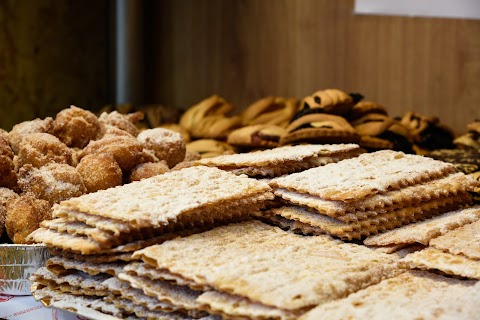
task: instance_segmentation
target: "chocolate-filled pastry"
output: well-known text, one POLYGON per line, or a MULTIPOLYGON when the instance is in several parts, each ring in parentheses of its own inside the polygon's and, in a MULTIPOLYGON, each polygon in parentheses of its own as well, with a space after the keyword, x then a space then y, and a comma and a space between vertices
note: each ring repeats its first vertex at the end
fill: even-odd
POLYGON ((360 137, 352 126, 342 117, 336 115, 324 114, 308 114, 294 121, 287 127, 285 135, 280 139, 280 145, 304 142, 317 143, 337 143, 358 142, 360 137))
POLYGON ((352 121, 357 119, 368 114, 379 114, 388 115, 387 111, 384 106, 378 103, 370 101, 361 101, 356 104, 353 107, 350 112, 346 117, 349 121, 352 121))
POLYGON ((409 129, 414 143, 416 146, 416 153, 425 153, 425 150, 445 149, 449 149, 453 148, 454 134, 452 130, 443 124, 442 125, 437 117, 429 117, 413 112, 407 112, 401 120, 401 123, 409 129))
POLYGON ((480 120, 476 120, 473 122, 468 124, 467 126, 468 132, 458 137, 454 140, 454 143, 457 148, 469 149, 471 148, 476 149, 480 149, 480 120))
POLYGON ((384 114, 374 113, 369 113, 351 122, 356 131, 361 135, 359 143, 361 146, 371 151, 383 149, 391 149, 408 153, 413 153, 412 145, 409 139, 409 131, 400 123, 384 114))
POLYGON ((248 126, 232 131, 228 136, 227 143, 236 146, 246 147, 250 147, 257 148, 255 147, 271 148, 279 146, 280 137, 286 133, 285 129, 281 127, 275 125, 261 124, 256 125, 252 125, 248 126))
POLYGON ((327 89, 325 90, 320 90, 316 92, 311 95, 304 98, 301 105, 302 109, 320 109, 324 113, 344 116, 348 114, 355 104, 361 100, 363 96, 359 94, 348 94, 338 89, 327 89))

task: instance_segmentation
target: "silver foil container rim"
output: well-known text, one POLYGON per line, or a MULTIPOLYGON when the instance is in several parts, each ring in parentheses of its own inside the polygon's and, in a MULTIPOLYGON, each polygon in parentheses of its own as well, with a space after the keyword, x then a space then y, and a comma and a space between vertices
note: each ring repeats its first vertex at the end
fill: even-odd
POLYGON ((30 288, 31 282, 29 279, 32 274, 37 271, 40 267, 44 266, 50 255, 48 248, 44 245, 40 244, 27 245, 7 244, 0 244, 0 294, 21 295, 31 295, 30 288))

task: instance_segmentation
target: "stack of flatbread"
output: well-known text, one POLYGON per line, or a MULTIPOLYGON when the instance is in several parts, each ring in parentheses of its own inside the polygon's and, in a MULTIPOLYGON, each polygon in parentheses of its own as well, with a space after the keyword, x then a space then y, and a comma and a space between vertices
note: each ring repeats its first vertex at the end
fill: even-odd
POLYGON ((215 167, 238 174, 245 174, 252 177, 275 177, 296 172, 323 165, 358 156, 365 151, 355 144, 337 144, 333 145, 306 145, 288 146, 265 150, 247 153, 220 156, 212 158, 205 158, 197 161, 196 165, 215 167))
POLYGON ((471 203, 471 196, 468 191, 477 184, 474 180, 462 173, 458 173, 453 165, 425 157, 388 150, 364 154, 358 157, 319 167, 271 180, 270 184, 274 189, 275 195, 287 202, 288 206, 272 209, 265 214, 265 218, 282 227, 308 234, 319 234, 326 233, 346 240, 359 239, 404 225, 429 218, 444 212, 452 211, 471 203))
POLYGON ((405 253, 401 263, 410 269, 439 270, 446 274, 475 279, 480 279, 480 206, 461 209, 443 214, 431 219, 409 225, 377 235, 366 238, 363 242, 372 248, 385 252, 392 252, 405 253))
MULTIPOLYGON (((32 289, 33 295, 48 305, 77 312, 94 318, 99 311, 119 317, 138 312, 148 312, 148 309, 135 311, 133 307, 119 308, 108 302, 109 297, 118 283, 118 275, 132 258, 133 251, 173 238, 207 230, 217 225, 247 219, 264 207, 265 203, 274 197, 268 184, 245 176, 238 176, 220 169, 198 166, 172 172, 119 187, 101 191, 65 201, 54 208, 54 220, 44 222, 41 227, 29 236, 32 241, 45 244, 52 249, 54 257, 47 261, 46 267, 34 273, 32 289), (66 294, 70 299, 63 299, 66 294)), ((190 315, 185 308, 160 305, 161 312, 171 312, 180 320, 190 315)))
POLYGON ((439 270, 444 273, 468 278, 480 280, 480 219, 472 223, 464 225, 445 234, 430 240, 428 247, 422 250, 407 255, 402 261, 406 266, 413 269, 434 270, 439 270))
POLYGON ((140 306, 147 306, 152 313, 156 306, 166 304, 187 310, 191 316, 203 316, 215 314, 227 319, 294 319, 317 305, 345 297, 351 293, 397 275, 403 271, 397 267, 397 260, 392 256, 358 245, 335 240, 327 235, 311 237, 302 236, 253 220, 220 227, 206 232, 172 240, 137 251, 132 256, 140 260, 126 266, 118 278, 125 282, 119 284, 113 291, 117 296, 110 299, 116 306, 123 308, 125 302, 133 301, 140 306), (125 290, 122 286, 136 289, 125 290))

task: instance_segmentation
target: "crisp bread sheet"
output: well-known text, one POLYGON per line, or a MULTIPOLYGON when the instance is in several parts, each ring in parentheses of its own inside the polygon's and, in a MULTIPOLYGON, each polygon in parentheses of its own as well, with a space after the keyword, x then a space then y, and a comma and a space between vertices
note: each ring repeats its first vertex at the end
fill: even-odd
POLYGON ((323 199, 313 195, 299 193, 295 191, 280 188, 274 190, 275 195, 290 203, 311 208, 321 213, 338 219, 346 222, 358 220, 360 218, 365 218, 403 207, 413 206, 424 201, 429 201, 465 192, 472 188, 474 181, 462 173, 455 173, 442 178, 438 179, 400 189, 378 194, 356 201, 347 203, 340 201, 329 200, 323 199))
POLYGON ((421 271, 415 271, 402 274, 394 278, 388 279, 350 295, 346 298, 319 306, 302 316, 299 320, 312 320, 361 319, 421 319, 426 320, 449 319, 477 319, 480 310, 478 303, 480 299, 480 282, 459 280, 421 271))
POLYGON ((41 300, 47 307, 51 307, 76 313, 80 316, 87 317, 88 319, 105 320, 116 320, 123 319, 124 317, 121 310, 113 306, 107 306, 99 301, 99 297, 91 296, 92 297, 80 296, 76 296, 56 290, 49 289, 49 288, 34 282, 32 285, 32 294, 36 300, 41 300), (115 315, 105 313, 107 310, 115 315))
POLYGON ((117 187, 88 194, 62 202, 55 210, 60 211, 67 209, 78 211, 127 222, 134 226, 141 227, 158 227, 167 224, 182 215, 209 206, 238 199, 243 199, 255 196, 263 195, 265 200, 274 198, 268 184, 243 176, 238 176, 219 169, 202 166, 196 166, 166 173, 161 175, 117 187))
POLYGON ((195 164, 218 167, 242 167, 255 166, 255 167, 276 165, 288 162, 300 162, 307 158, 317 157, 336 156, 346 153, 359 154, 355 152, 360 151, 360 147, 355 144, 338 144, 312 145, 307 145, 287 146, 254 152, 229 155, 224 155, 212 158, 206 158, 197 161, 195 164))
POLYGON ((409 155, 399 152, 387 150, 363 154, 358 157, 311 169, 284 177, 273 179, 269 184, 274 188, 282 188, 316 196, 328 200, 336 200, 346 202, 358 201, 367 197, 393 190, 397 190, 407 186, 429 181, 446 176, 456 171, 455 167, 451 164, 416 155, 409 155))
POLYGON ((247 299, 242 297, 216 291, 207 291, 198 298, 198 303, 206 310, 210 313, 221 315, 224 318, 230 319, 239 318, 246 318, 255 320, 272 319, 285 320, 296 319, 300 315, 286 310, 268 306, 258 303, 253 303, 247 299))
POLYGON ((399 272, 395 260, 387 254, 379 253, 365 247, 334 240, 328 236, 305 237, 284 231, 278 228, 267 225, 259 221, 251 221, 217 228, 201 234, 176 239, 135 252, 133 258, 142 258, 144 262, 202 284, 210 286, 216 290, 248 298, 252 301, 288 310, 295 310, 315 305, 339 298, 387 278, 395 275, 399 272))
POLYGON ((439 270, 447 274, 474 279, 480 280, 480 261, 470 259, 462 255, 456 255, 430 247, 428 247, 423 250, 412 253, 405 256, 401 263, 412 269, 431 270, 439 270))
POLYGON ((470 224, 466 224, 439 237, 431 240, 430 245, 438 249, 457 255, 463 255, 469 258, 476 260, 480 263, 480 219, 470 224))
POLYGON ((394 244, 407 244, 416 242, 426 245, 434 238, 443 235, 452 230, 480 219, 480 206, 474 206, 476 207, 465 208, 445 213, 427 220, 404 226, 384 233, 379 235, 372 236, 364 240, 364 244, 368 245, 383 246, 394 244))

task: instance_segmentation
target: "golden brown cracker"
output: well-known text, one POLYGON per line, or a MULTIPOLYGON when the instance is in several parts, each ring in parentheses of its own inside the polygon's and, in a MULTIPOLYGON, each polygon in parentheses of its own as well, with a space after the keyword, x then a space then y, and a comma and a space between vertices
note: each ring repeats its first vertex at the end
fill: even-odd
POLYGON ((445 277, 422 271, 410 271, 402 274, 394 278, 388 279, 350 295, 346 298, 318 306, 298 319, 303 320, 329 319, 333 320, 342 319, 383 319, 387 318, 396 319, 458 319, 475 319, 478 314, 478 306, 476 302, 480 297, 480 284, 473 281, 464 281, 445 277))
POLYGON ((267 184, 242 176, 238 176, 218 169, 202 166, 197 166, 167 173, 118 187, 100 191, 64 201, 60 206, 91 214, 127 222, 136 227, 159 227, 170 223, 182 215, 186 215, 198 209, 219 203, 263 195, 267 198, 271 196, 270 189, 267 184))
POLYGON ((194 279, 197 283, 211 286, 215 289, 248 298, 253 301, 290 310, 300 309, 338 298, 394 275, 399 272, 394 261, 387 255, 375 252, 362 246, 343 243, 327 237, 305 237, 293 234, 257 221, 251 221, 216 228, 210 231, 184 238, 179 238, 138 251, 134 254, 134 258, 140 258, 159 269, 167 269, 173 273, 189 279, 194 279), (357 278, 353 283, 348 279, 357 278), (188 257, 183 253, 189 251, 188 257))
POLYGON ((427 247, 426 249, 407 255, 401 262, 409 268, 413 269, 430 270, 439 270, 447 274, 474 279, 480 280, 480 262, 477 260, 473 260, 461 255, 456 255, 442 251, 432 247, 427 247))
POLYGON ((273 179, 270 183, 271 187, 293 190, 305 194, 314 195, 323 199, 347 202, 357 201, 373 195, 403 188, 407 186, 425 182, 440 178, 455 172, 455 167, 451 164, 416 155, 411 155, 389 150, 384 150, 371 153, 366 153, 354 158, 297 173, 284 177, 273 179))
POLYGON ((450 231, 430 241, 430 246, 457 255, 463 255, 471 259, 478 260, 480 261, 480 220, 461 226, 458 228, 450 231))
POLYGON ((475 221, 480 219, 480 206, 476 206, 476 207, 464 208, 448 212, 424 221, 404 226, 379 235, 372 236, 364 240, 364 244, 368 245, 383 246, 394 244, 398 244, 419 243, 427 245, 431 240, 461 226, 475 221))

